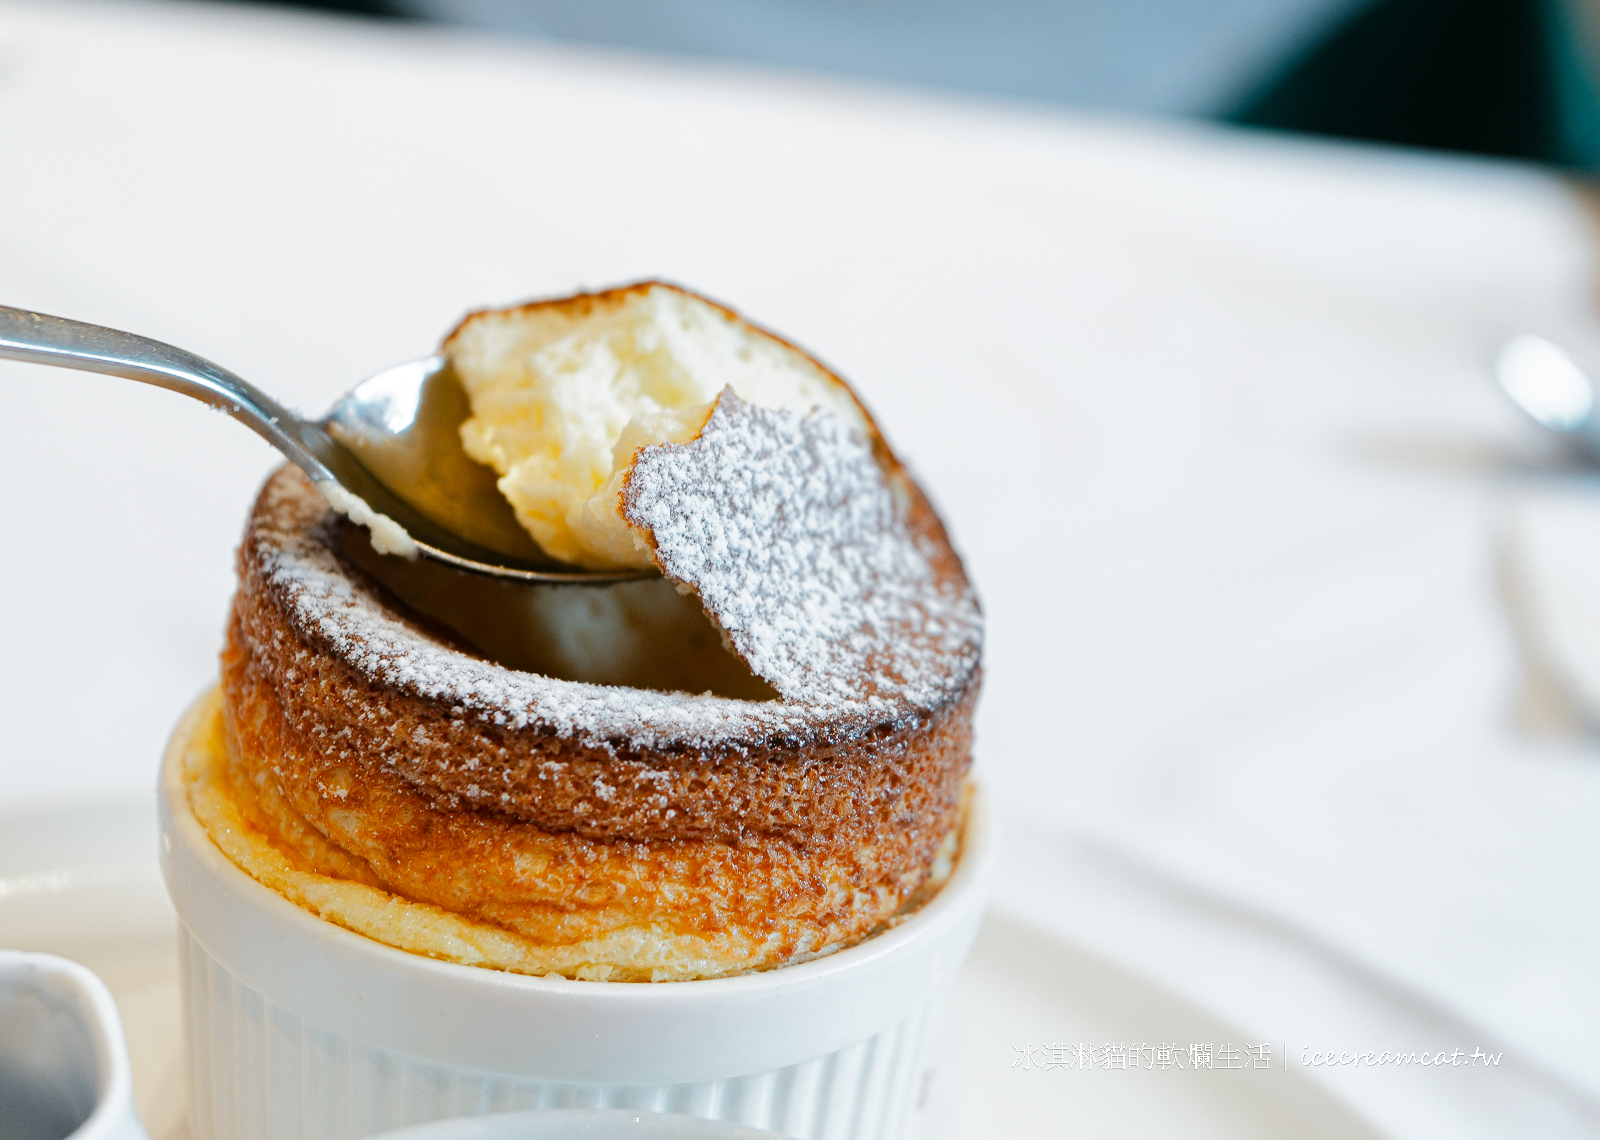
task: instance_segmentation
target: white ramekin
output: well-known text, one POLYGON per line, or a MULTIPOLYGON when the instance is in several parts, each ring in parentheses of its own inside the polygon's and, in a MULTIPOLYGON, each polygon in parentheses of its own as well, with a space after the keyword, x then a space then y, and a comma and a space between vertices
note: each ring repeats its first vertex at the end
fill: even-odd
POLYGON ((213 844, 190 810, 181 775, 181 748, 196 726, 198 703, 181 721, 164 760, 160 800, 163 875, 184 928, 181 949, 192 1093, 192 1124, 197 1140, 341 1140, 446 1117, 535 1108, 631 1108, 736 1122, 810 1140, 886 1140, 899 1135, 922 1081, 927 1046, 957 968, 977 934, 992 843, 982 795, 972 797, 958 866, 940 894, 899 926, 854 947, 812 962, 728 979, 654 984, 589 982, 532 977, 443 962, 388 947, 316 917, 243 873, 213 844))

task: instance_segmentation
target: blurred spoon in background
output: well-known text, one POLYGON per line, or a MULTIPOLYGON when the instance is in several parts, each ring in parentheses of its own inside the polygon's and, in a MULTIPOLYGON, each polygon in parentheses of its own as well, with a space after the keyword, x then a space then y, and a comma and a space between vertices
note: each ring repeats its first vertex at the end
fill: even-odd
POLYGON ((1525 333, 1511 337, 1500 348, 1493 367, 1496 381, 1508 398, 1537 423, 1566 440, 1591 461, 1600 462, 1600 430, 1595 383, 1588 373, 1561 347, 1544 337, 1525 333))

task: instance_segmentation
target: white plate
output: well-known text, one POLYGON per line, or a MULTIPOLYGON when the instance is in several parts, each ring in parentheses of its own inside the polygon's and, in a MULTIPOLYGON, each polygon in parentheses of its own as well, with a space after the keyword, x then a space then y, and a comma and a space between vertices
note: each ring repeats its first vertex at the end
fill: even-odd
MULTIPOLYGON (((1380 1135, 1342 1104, 1284 1064, 1281 1045, 1272 1045, 1273 1068, 1267 1070, 1045 1069, 1049 1046, 1159 1043, 1245 1046, 1243 1036, 1141 978, 1005 915, 991 915, 958 978, 932 1074, 913 1128, 921 1140, 954 1140, 976 1136, 1116 1135, 1120 1140, 1148 1137, 1376 1140, 1380 1135)), ((176 957, 176 921, 157 872, 154 796, 148 800, 88 802, 64 807, 0 814, 0 947, 53 952, 77 960, 102 975, 118 1002, 128 1034, 137 1105, 153 1140, 185 1140, 188 1134, 176 957)))

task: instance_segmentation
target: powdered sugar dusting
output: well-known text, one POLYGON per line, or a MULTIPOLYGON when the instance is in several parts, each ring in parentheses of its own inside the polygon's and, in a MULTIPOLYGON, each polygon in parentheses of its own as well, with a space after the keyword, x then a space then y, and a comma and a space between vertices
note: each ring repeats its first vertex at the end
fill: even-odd
POLYGON ((508 669, 447 646, 421 630, 336 558, 328 505, 297 469, 285 468, 269 481, 253 518, 246 556, 301 634, 381 686, 444 703, 461 714, 513 730, 530 729, 610 754, 667 751, 737 752, 799 737, 846 739, 935 710, 968 689, 978 665, 982 624, 976 600, 961 574, 937 571, 941 548, 913 533, 869 444, 828 413, 773 412, 743 403, 729 390, 696 440, 642 449, 625 492, 627 518, 653 535, 657 561, 668 575, 694 589, 732 646, 783 698, 765 702, 576 682, 508 669))
POLYGON ((285 468, 269 482, 253 522, 253 553, 259 573, 290 615, 294 626, 348 665, 382 685, 459 707, 464 714, 513 729, 533 728, 604 751, 736 747, 741 740, 762 740, 774 734, 814 730, 818 712, 777 701, 761 702, 572 682, 511 670, 455 650, 418 631, 345 568, 329 549, 333 539, 322 531, 328 507, 297 470, 285 468))
POLYGON ((936 562, 940 552, 913 534, 869 443, 829 412, 774 411, 744 402, 726 389, 699 437, 689 442, 641 449, 624 491, 624 513, 630 523, 651 533, 657 562, 668 576, 693 587, 735 651, 790 704, 842 712, 856 710, 878 716, 893 708, 934 709, 965 684, 979 660, 981 620, 976 598, 960 576, 940 576, 936 562))

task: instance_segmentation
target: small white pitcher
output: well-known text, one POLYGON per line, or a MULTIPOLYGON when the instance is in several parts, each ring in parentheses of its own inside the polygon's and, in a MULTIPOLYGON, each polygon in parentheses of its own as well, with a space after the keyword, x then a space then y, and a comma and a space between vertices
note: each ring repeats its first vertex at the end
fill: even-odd
POLYGON ((103 982, 83 965, 53 955, 0 949, 0 1140, 148 1140, 134 1110, 130 1069, 122 1027, 113 999, 103 982))

